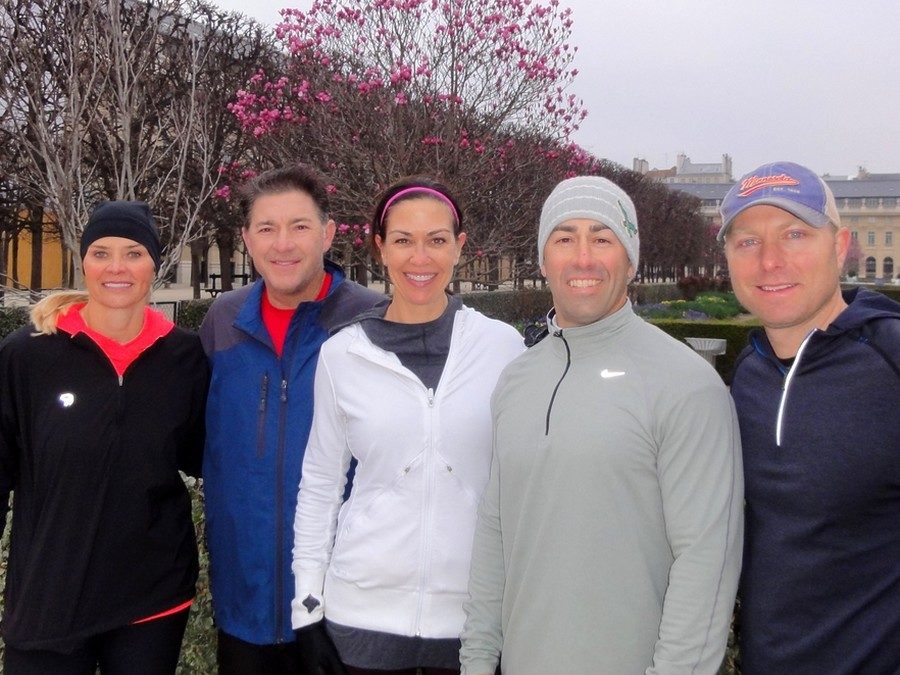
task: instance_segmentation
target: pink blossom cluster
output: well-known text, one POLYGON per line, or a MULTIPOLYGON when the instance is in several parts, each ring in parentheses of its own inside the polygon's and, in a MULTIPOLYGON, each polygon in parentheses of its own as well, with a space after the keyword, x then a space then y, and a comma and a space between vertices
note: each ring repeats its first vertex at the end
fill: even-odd
POLYGON ((351 224, 345 223, 338 223, 336 230, 336 237, 338 245, 342 242, 349 242, 355 250, 363 247, 366 239, 370 233, 370 227, 368 223, 355 223, 351 224))

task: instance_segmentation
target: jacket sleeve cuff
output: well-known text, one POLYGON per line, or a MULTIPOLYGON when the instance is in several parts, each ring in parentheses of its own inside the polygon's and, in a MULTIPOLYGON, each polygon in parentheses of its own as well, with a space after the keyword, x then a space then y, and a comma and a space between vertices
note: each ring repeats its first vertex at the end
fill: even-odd
POLYGON ((497 661, 471 661, 463 665, 461 671, 461 675, 482 675, 486 674, 491 675, 495 672, 497 665, 497 661))
POLYGON ((296 630, 321 621, 324 617, 324 599, 323 592, 325 569, 316 571, 295 569, 295 596, 291 604, 291 617, 292 629, 296 630))

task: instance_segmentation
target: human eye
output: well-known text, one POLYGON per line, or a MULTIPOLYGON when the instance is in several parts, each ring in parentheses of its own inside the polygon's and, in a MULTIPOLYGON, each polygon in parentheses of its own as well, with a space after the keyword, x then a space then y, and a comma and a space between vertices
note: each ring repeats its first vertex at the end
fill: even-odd
POLYGON ((104 258, 108 255, 106 251, 101 249, 94 249, 91 253, 92 257, 100 259, 104 258))
POLYGON ((127 254, 129 258, 136 259, 140 259, 143 255, 142 251, 137 250, 130 250, 127 254))
POLYGON ((435 246, 440 246, 446 243, 447 243, 447 238, 442 236, 437 236, 433 238, 432 239, 432 244, 437 245, 435 246))
POLYGON ((790 240, 799 240, 805 238, 807 234, 803 230, 799 229, 791 229, 786 232, 786 238, 790 240))

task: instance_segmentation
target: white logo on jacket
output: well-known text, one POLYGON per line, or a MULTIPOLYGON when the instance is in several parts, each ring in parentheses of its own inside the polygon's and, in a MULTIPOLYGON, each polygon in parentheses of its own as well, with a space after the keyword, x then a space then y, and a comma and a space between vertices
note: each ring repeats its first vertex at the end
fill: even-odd
POLYGON ((63 408, 67 408, 73 405, 75 401, 75 395, 70 392, 65 392, 58 395, 58 400, 60 404, 63 408))
POLYGON ((601 378, 607 379, 621 376, 625 375, 625 371, 614 371, 604 368, 600 374, 601 378))

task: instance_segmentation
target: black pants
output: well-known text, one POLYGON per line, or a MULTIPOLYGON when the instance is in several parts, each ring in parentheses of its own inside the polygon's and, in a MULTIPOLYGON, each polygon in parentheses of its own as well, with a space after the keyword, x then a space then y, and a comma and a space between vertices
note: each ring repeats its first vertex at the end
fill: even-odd
POLYGON ((68 654, 39 650, 19 649, 6 645, 4 659, 4 672, 8 675, 94 675, 98 664, 102 675, 171 675, 175 672, 189 613, 187 609, 175 614, 144 623, 128 625, 89 638, 72 653, 68 654))
POLYGON ((296 645, 292 642, 269 645, 258 645, 247 642, 218 630, 217 661, 219 675, 294 675, 300 671, 300 667, 296 645))

